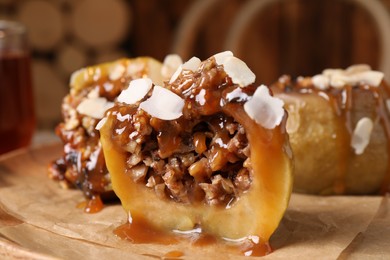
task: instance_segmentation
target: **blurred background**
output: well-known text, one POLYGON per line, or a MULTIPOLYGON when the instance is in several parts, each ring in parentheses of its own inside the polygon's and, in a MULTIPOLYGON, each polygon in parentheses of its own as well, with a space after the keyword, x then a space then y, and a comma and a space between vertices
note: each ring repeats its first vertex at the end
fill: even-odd
POLYGON ((204 59, 218 52, 229 49, 246 62, 257 75, 257 83, 273 83, 281 74, 289 74, 295 77, 302 75, 313 75, 328 67, 345 67, 355 63, 366 63, 389 74, 390 22, 390 0, 127 0, 0 0, 0 19, 15 20, 24 23, 29 31, 29 38, 33 59, 32 63, 37 116, 39 129, 52 129, 60 120, 60 106, 62 98, 67 94, 69 77, 72 72, 82 67, 123 57, 151 56, 162 61, 168 53, 178 53, 185 59, 195 56, 204 59))

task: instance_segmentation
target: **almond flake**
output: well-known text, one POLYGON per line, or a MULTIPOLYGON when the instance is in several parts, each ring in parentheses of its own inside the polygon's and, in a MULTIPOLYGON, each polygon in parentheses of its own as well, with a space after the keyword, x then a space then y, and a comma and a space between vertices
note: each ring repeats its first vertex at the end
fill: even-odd
POLYGON ((312 82, 314 86, 318 89, 323 90, 325 90, 329 88, 329 78, 323 75, 319 74, 312 77, 312 82))
POLYGON ((168 54, 164 59, 163 65, 162 65, 161 69, 161 73, 163 77, 167 79, 171 78, 179 66, 181 66, 183 62, 180 56, 176 54, 168 54))
POLYGON ((109 68, 109 79, 112 81, 119 80, 117 79, 121 78, 124 73, 125 73, 126 69, 123 65, 120 64, 116 64, 109 68))
POLYGON ((373 123, 371 119, 367 117, 364 117, 359 120, 353 132, 351 140, 351 146, 354 150, 356 155, 362 155, 365 149, 368 145, 370 141, 370 137, 373 129, 373 123))
POLYGON ((169 90, 164 88, 160 86, 155 86, 152 93, 151 97, 145 101, 141 103, 139 107, 145 111, 152 116, 164 120, 173 120, 179 118, 182 114, 182 110, 185 104, 183 99, 179 96, 169 90))
POLYGON ((232 57, 233 55, 234 54, 230 51, 223 51, 225 52, 221 52, 214 55, 213 56, 215 59, 217 64, 219 65, 223 65, 224 62, 228 57, 232 57))
POLYGON ((100 119, 104 117, 106 111, 115 105, 114 104, 113 102, 108 102, 106 98, 100 97, 98 98, 88 99, 84 99, 78 106, 76 110, 81 114, 89 116, 96 119, 100 119))
POLYGON ((128 104, 134 104, 138 101, 145 97, 145 95, 149 92, 152 87, 152 80, 148 78, 139 78, 141 79, 136 79, 131 81, 128 88, 122 91, 118 97, 117 100, 120 102, 128 104))
POLYGON ((256 90, 252 98, 244 104, 244 109, 250 118, 256 121, 255 122, 268 129, 272 129, 281 123, 285 113, 283 106, 284 106, 284 102, 281 99, 271 96, 269 90, 265 85, 260 85, 256 90))
POLYGON ((254 73, 250 70, 246 63, 239 59, 233 56, 232 57, 228 57, 224 60, 223 65, 225 71, 232 80, 233 84, 237 84, 241 87, 244 87, 249 85, 255 82, 256 77, 254 73))

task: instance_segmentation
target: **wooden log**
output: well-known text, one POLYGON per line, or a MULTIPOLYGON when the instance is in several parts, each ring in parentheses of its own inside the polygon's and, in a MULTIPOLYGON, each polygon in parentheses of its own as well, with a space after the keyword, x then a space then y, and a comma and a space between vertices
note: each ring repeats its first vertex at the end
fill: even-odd
POLYGON ((62 13, 61 12, 58 6, 51 1, 37 0, 32 0, 23 2, 19 5, 17 19, 27 26, 29 41, 33 48, 42 51, 50 51, 61 41, 65 33, 62 13))
POLYGON ((59 73, 54 70, 52 65, 48 62, 43 60, 37 60, 33 62, 32 70, 33 74, 33 84, 35 95, 36 113, 38 121, 38 128, 51 128, 60 121, 61 113, 61 105, 63 97, 67 94, 67 84, 63 81, 59 75, 59 73))
POLYGON ((58 49, 56 61, 58 67, 65 75, 69 75, 75 71, 76 70, 87 65, 88 60, 88 56, 86 50, 78 46, 72 44, 72 45, 67 44, 62 46, 58 49))
POLYGON ((120 43, 128 34, 131 27, 131 21, 132 23, 130 6, 122 0, 102 0, 98 1, 92 0, 86 0, 82 1, 79 1, 74 7, 71 17, 71 23, 74 35, 81 41, 90 47, 99 48, 112 46, 120 43))
POLYGON ((0 6, 3 5, 5 6, 14 4, 14 0, 0 0, 0 6))
POLYGON ((253 0, 245 3, 235 17, 225 43, 225 48, 234 51, 236 55, 244 59, 257 75, 260 82, 269 83, 275 81, 278 76, 286 73, 296 77, 302 75, 313 75, 320 72, 325 68, 332 67, 339 67, 344 68, 354 63, 366 62, 375 67, 380 63, 379 68, 386 72, 390 67, 389 56, 390 37, 382 31, 390 25, 390 17, 383 15, 379 17, 374 15, 380 13, 380 1, 358 0, 345 1, 333 0, 316 2, 305 0, 293 0, 289 1, 273 0, 267 0, 261 1, 253 0), (378 47, 378 40, 382 45, 378 47))
POLYGON ((125 52, 120 50, 114 49, 107 49, 109 50, 104 50, 97 53, 93 63, 97 64, 107 62, 113 61, 117 59, 122 58, 128 57, 128 54, 125 52))

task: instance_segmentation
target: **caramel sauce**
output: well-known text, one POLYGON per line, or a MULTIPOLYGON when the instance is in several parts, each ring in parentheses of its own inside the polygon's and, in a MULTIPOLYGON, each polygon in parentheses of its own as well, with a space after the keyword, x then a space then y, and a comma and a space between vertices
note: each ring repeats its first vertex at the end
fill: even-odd
POLYGON ((96 213, 102 210, 104 206, 104 205, 100 197, 101 196, 96 195, 91 198, 92 199, 87 199, 87 200, 82 202, 77 205, 77 208, 83 208, 85 213, 96 213))
POLYGON ((390 192, 390 137, 390 117, 389 113, 390 113, 385 103, 385 101, 389 99, 390 97, 390 90, 388 85, 384 83, 383 83, 382 87, 378 90, 376 90, 376 95, 375 95, 377 102, 377 112, 379 116, 381 122, 385 130, 386 136, 388 141, 387 143, 388 159, 387 174, 386 174, 384 179, 380 190, 380 194, 385 194, 389 192, 390 192))
POLYGON ((172 232, 165 232, 156 228, 152 227, 144 218, 140 218, 132 222, 134 223, 127 223, 122 225, 118 227, 114 230, 114 234, 123 239, 135 244, 153 243, 165 245, 175 244, 179 243, 179 236, 177 236, 172 232))
POLYGON ((184 254, 182 251, 174 250, 176 251, 171 251, 166 253, 165 255, 164 253, 163 259, 170 259, 175 258, 173 259, 179 258, 185 255, 184 254))
MULTIPOLYGON (((132 223, 126 223, 118 227, 114 230, 114 234, 120 238, 135 244, 140 244, 151 243, 163 245, 178 245, 184 242, 189 244, 194 247, 218 246, 220 248, 225 252, 229 252, 236 255, 251 256, 264 256, 272 252, 271 246, 267 243, 255 243, 250 239, 240 239, 235 241, 222 239, 212 235, 203 232, 196 229, 192 231, 183 232, 165 231, 154 227, 143 218, 134 219, 133 217, 132 223)), ((170 258, 176 258, 184 256, 184 252, 176 250, 166 253, 163 257, 163 259, 170 258)))
POLYGON ((341 90, 332 90, 328 95, 329 100, 332 104, 333 108, 335 112, 338 116, 338 126, 336 134, 336 139, 338 143, 342 144, 340 151, 341 156, 339 158, 338 163, 336 179, 333 186, 333 190, 334 194, 344 194, 346 190, 346 186, 345 181, 349 163, 350 157, 350 146, 352 130, 351 114, 352 104, 352 86, 346 86, 346 88, 341 90))
POLYGON ((101 196, 96 195, 91 198, 93 199, 89 199, 85 208, 84 209, 85 212, 88 213, 96 213, 100 211, 104 206, 102 201, 100 197, 101 196))

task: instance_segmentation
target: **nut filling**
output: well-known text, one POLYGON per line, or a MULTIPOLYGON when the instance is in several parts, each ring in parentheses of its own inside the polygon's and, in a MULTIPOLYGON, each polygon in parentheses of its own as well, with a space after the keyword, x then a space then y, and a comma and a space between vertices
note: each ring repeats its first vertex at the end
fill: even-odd
MULTIPOLYGON (((156 118, 152 118, 142 110, 137 110, 134 115, 126 117, 134 123, 130 125, 127 120, 116 125, 114 139, 122 143, 123 138, 128 138, 127 145, 122 148, 128 151, 126 166, 126 171, 136 183, 141 183, 154 190, 157 196, 170 198, 175 201, 185 203, 203 201, 211 205, 227 205, 239 197, 244 192, 250 188, 252 178, 251 173, 249 157, 250 152, 244 128, 229 117, 219 114, 212 116, 203 116, 190 124, 184 120, 170 121, 164 121, 156 118)), ((120 117, 131 114, 131 107, 118 107, 116 116, 120 117)))
MULTIPOLYGON (((157 196, 168 198, 181 203, 203 202, 212 205, 229 206, 251 187, 252 180, 250 150, 244 127, 233 119, 228 109, 234 109, 235 105, 241 105, 257 90, 252 84, 244 88, 232 82, 230 77, 225 72, 222 65, 218 65, 213 57, 202 63, 196 71, 187 70, 183 69, 174 82, 165 85, 165 87, 185 100, 182 116, 175 120, 163 120, 152 116, 137 106, 120 103, 108 112, 109 116, 117 117, 112 126, 112 138, 114 142, 127 152, 126 171, 134 181, 154 190, 157 196), (231 93, 235 93, 233 99, 231 93)), ((143 99, 149 98, 152 90, 143 99)))

